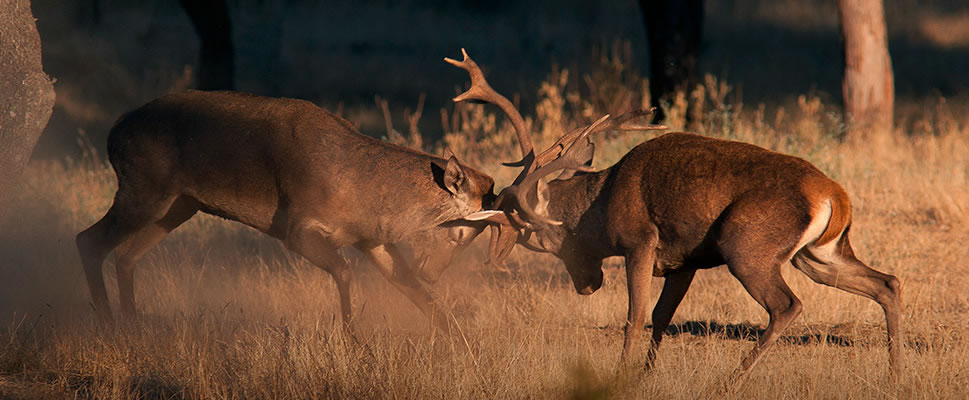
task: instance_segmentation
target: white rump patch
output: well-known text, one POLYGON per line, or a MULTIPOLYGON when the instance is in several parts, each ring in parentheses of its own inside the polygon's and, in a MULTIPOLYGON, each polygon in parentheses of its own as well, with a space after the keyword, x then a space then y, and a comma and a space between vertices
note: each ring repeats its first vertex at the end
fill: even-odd
POLYGON ((798 249, 817 240, 823 233, 829 224, 832 214, 832 208, 830 199, 827 199, 822 202, 819 209, 815 211, 816 213, 813 217, 808 227, 805 231, 797 247, 798 249))
POLYGON ((819 208, 813 212, 815 213, 807 229, 806 229, 794 251, 796 253, 807 246, 806 250, 810 253, 812 257, 822 262, 829 262, 833 260, 834 251, 837 245, 838 240, 836 239, 820 246, 814 246, 814 244, 821 236, 829 225, 832 214, 832 205, 830 199, 826 199, 821 203, 819 208))

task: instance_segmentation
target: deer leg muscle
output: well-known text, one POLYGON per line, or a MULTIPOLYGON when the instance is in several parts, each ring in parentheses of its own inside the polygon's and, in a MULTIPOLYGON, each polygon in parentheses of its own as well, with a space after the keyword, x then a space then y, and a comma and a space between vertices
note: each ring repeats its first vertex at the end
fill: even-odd
POLYGON ((394 286, 416 305, 432 324, 446 332, 448 331, 448 322, 446 316, 439 311, 430 292, 421 284, 408 261, 394 244, 386 244, 366 249, 362 249, 371 261, 386 278, 394 286))
POLYGON ((125 190, 124 182, 119 182, 119 190, 111 207, 102 219, 77 235, 76 242, 95 307, 100 319, 107 322, 112 320, 111 311, 104 284, 102 269, 104 258, 118 246, 127 240, 134 234, 145 227, 158 221, 165 216, 177 196, 160 192, 141 192, 125 190))
POLYGON ((198 203, 193 199, 186 196, 177 198, 162 219, 147 225, 131 235, 132 236, 115 249, 117 277, 119 288, 121 313, 124 317, 130 319, 136 317, 136 313, 133 278, 135 265, 142 255, 153 247, 173 230, 193 216, 198 210, 198 203))
POLYGON ((896 277, 875 271, 854 256, 846 235, 837 242, 838 246, 817 247, 812 245, 807 246, 796 254, 792 260, 792 264, 807 275, 814 281, 874 300, 883 308, 886 320, 889 348, 890 366, 894 372, 900 367, 901 349, 903 338, 899 323, 900 315, 902 311, 900 285, 896 277), (839 254, 831 250, 846 249, 839 254))
POLYGON ((653 266, 655 259, 655 242, 635 249, 626 255, 627 285, 629 299, 627 321, 626 320, 624 343, 622 354, 622 363, 627 366, 632 366, 634 361, 634 354, 638 354, 638 346, 643 332, 653 266))
POLYGON ((341 313, 345 328, 351 333, 352 315, 352 307, 350 295, 350 285, 352 274, 345 260, 337 251, 339 247, 332 243, 327 233, 321 224, 311 220, 304 220, 290 225, 295 227, 289 233, 284 241, 287 248, 299 254, 318 267, 326 271, 334 278, 339 294, 341 313))
POLYGON ((790 260, 804 230, 810 222, 792 202, 774 201, 775 207, 765 210, 761 201, 769 198, 765 192, 762 196, 751 196, 735 202, 721 229, 719 249, 731 273, 738 279, 748 292, 769 314, 769 321, 765 331, 753 349, 742 361, 738 374, 742 375, 757 363, 761 357, 775 342, 778 337, 801 311, 802 305, 781 276, 780 266, 790 260))

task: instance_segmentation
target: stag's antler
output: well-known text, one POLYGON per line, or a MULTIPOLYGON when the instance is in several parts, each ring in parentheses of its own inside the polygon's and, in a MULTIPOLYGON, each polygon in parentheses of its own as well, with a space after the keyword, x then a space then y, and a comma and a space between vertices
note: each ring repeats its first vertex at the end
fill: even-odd
POLYGON ((532 205, 530 199, 534 198, 537 203, 547 203, 546 191, 540 186, 544 184, 543 177, 557 171, 571 169, 588 172, 594 171, 592 167, 586 164, 586 160, 591 160, 595 148, 588 135, 609 118, 608 114, 580 131, 572 140, 567 149, 558 152, 558 157, 525 176, 520 183, 512 185, 504 189, 499 197, 501 200, 502 196, 514 198, 517 202, 516 206, 528 220, 541 222, 552 225, 561 225, 561 221, 557 221, 550 218, 543 212, 536 210, 532 205))
POLYGON ((634 131, 667 129, 663 126, 640 122, 642 118, 652 113, 654 109, 633 111, 616 117, 604 116, 592 124, 573 130, 559 139, 536 157, 526 125, 518 110, 503 96, 490 87, 479 67, 462 48, 464 58, 461 62, 445 57, 445 61, 467 71, 471 79, 471 88, 452 100, 456 102, 474 100, 495 104, 504 111, 516 129, 523 156, 522 160, 512 163, 502 163, 507 166, 522 167, 522 171, 511 185, 502 190, 494 204, 499 211, 484 211, 465 218, 470 219, 487 220, 493 223, 489 263, 499 264, 522 235, 522 228, 536 230, 535 223, 558 225, 563 223, 549 217, 545 212, 548 201, 546 184, 542 178, 559 170, 592 172, 591 162, 594 155, 594 145, 589 137, 593 134, 609 130, 634 131))
POLYGON ((506 114, 516 131, 521 149, 523 160, 518 162, 528 171, 533 169, 534 152, 531 138, 524 120, 519 112, 509 100, 490 87, 478 65, 470 58, 464 48, 461 48, 464 60, 460 61, 445 57, 444 61, 467 71, 471 80, 471 87, 466 91, 453 99, 454 103, 470 100, 476 100, 495 104, 506 114))
POLYGON ((560 138, 547 149, 540 153, 536 157, 535 164, 540 167, 549 163, 559 157, 564 149, 571 145, 579 136, 584 134, 590 136, 602 132, 614 130, 623 131, 634 131, 657 130, 668 129, 663 125, 658 125, 640 122, 655 111, 655 107, 647 110, 637 110, 631 111, 616 117, 608 117, 604 122, 600 121, 595 121, 596 126, 588 132, 584 132, 589 126, 576 128, 560 138))
POLYGON ((526 176, 518 183, 504 190, 502 194, 516 197, 518 201, 517 207, 527 219, 534 220, 558 226, 561 222, 550 219, 533 208, 529 199, 542 199, 544 189, 540 186, 543 182, 542 178, 555 172, 562 170, 569 172, 575 171, 590 172, 594 171, 591 164, 594 154, 594 145, 590 138, 591 134, 611 130, 643 130, 666 129, 666 126, 636 122, 636 120, 649 115, 653 109, 633 111, 617 117, 606 115, 591 124, 579 129, 574 130, 558 140, 551 146, 536 157, 537 169, 526 176))

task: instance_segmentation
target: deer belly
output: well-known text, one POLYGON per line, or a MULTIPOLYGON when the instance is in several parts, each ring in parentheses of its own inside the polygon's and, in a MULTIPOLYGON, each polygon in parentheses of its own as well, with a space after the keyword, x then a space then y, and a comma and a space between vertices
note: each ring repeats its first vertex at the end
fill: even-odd
POLYGON ((277 214, 286 212, 278 206, 278 198, 270 193, 254 191, 240 191, 222 187, 207 187, 200 190, 187 190, 187 195, 196 199, 200 204, 200 211, 230 220, 240 222, 275 237, 272 231, 275 224, 282 220, 277 214))
POLYGON ((690 269, 695 270, 712 268, 724 264, 723 258, 717 252, 702 251, 698 248, 693 251, 686 253, 665 253, 658 251, 654 265, 653 272, 653 276, 660 277, 665 277, 672 273, 682 270, 690 269))

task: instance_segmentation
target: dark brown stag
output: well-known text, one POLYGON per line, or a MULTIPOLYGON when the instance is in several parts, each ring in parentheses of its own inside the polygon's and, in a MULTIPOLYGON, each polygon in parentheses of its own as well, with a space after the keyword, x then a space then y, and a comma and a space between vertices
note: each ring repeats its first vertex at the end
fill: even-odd
POLYGON ((283 242, 285 246, 331 274, 337 283, 344 323, 351 322, 350 271, 338 248, 351 245, 364 253, 393 285, 410 298, 433 323, 445 324, 432 299, 394 243, 408 239, 414 247, 422 268, 439 272, 451 258, 483 228, 483 223, 459 220, 493 202, 493 179, 451 158, 445 159, 383 142, 358 133, 350 124, 306 101, 263 97, 230 92, 186 92, 164 96, 121 117, 108 136, 108 155, 119 182, 113 205, 101 220, 77 235, 77 244, 96 310, 103 321, 112 319, 102 273, 103 259, 114 249, 123 316, 135 316, 133 277, 135 261, 171 231, 200 211, 241 222, 283 242))
MULTIPOLYGON (((769 314, 769 324, 752 351, 741 362, 739 373, 748 371, 801 311, 801 303, 783 280, 779 268, 788 261, 817 282, 873 299, 883 307, 887 324, 890 361, 894 371, 898 367, 902 334, 899 324, 901 310, 899 281, 893 276, 873 270, 855 257, 848 239, 852 210, 845 190, 805 160, 744 143, 714 139, 686 133, 670 133, 640 144, 610 168, 596 172, 590 167, 594 149, 588 135, 604 130, 657 128, 653 126, 636 126, 628 116, 602 119, 566 135, 552 147, 537 155, 524 147, 523 171, 514 184, 502 190, 495 202, 497 211, 486 211, 467 217, 494 222, 501 230, 492 236, 491 262, 500 262, 516 242, 534 251, 553 253, 563 261, 578 293, 589 295, 602 286, 602 259, 621 255, 626 261, 629 304, 622 355, 625 364, 633 365, 645 321, 650 276, 664 276, 665 284, 652 315, 653 331, 645 365, 650 368, 663 335, 697 270, 726 264, 729 270, 769 314), (560 170, 566 173, 546 184, 542 178, 560 170)), ((447 60, 471 73, 473 98, 502 105, 508 101, 488 87, 476 64, 466 56, 463 62, 447 60)), ((513 107, 501 106, 513 122, 522 119, 513 107)), ((522 143, 530 143, 524 125, 515 124, 522 143)), ((470 98, 465 94, 454 101, 470 98)))

